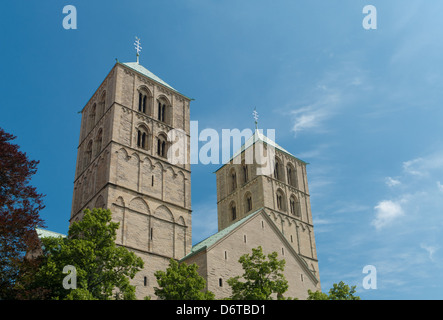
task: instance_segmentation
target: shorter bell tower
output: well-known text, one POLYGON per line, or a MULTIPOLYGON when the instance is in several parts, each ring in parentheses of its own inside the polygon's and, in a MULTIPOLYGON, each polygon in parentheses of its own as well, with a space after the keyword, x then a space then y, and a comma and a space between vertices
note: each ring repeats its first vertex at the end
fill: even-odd
POLYGON ((312 272, 318 276, 318 262, 315 241, 306 168, 307 163, 299 159, 264 135, 261 130, 256 128, 255 132, 235 154, 232 159, 216 171, 217 191, 218 226, 219 232, 263 207, 268 215, 293 248, 306 262, 312 272))

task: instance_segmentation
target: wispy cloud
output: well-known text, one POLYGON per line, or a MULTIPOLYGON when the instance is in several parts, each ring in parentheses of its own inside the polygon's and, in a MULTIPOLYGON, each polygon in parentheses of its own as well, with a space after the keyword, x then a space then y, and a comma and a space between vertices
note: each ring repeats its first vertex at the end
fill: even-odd
POLYGON ((347 105, 351 97, 354 96, 356 88, 363 87, 365 80, 362 71, 355 65, 347 63, 340 63, 331 70, 327 71, 311 90, 307 90, 309 97, 306 103, 296 108, 292 108, 291 114, 293 118, 293 123, 292 130, 296 135, 303 131, 316 132, 327 132, 331 129, 327 125, 327 121, 335 115, 339 113, 341 109, 347 105))
MULTIPOLYGON (((294 116, 294 120, 292 130, 296 135, 302 131, 310 129, 321 130, 326 130, 323 126, 325 120, 331 116, 332 112, 327 106, 328 105, 326 101, 319 101, 318 103, 292 111, 292 115, 294 116)), ((326 100, 330 99, 336 103, 339 98, 338 96, 332 96, 330 97, 326 97, 326 100)))
POLYGON ((393 187, 401 184, 401 182, 399 180, 389 177, 388 176, 385 180, 385 182, 389 187, 393 187))
POLYGON ((420 176, 424 174, 424 172, 421 167, 423 160, 422 158, 418 158, 416 159, 410 160, 403 163, 403 170, 407 173, 413 175, 420 176))
POLYGON ((403 162, 403 168, 404 172, 412 175, 424 177, 429 175, 431 171, 438 170, 443 171, 443 153, 435 153, 424 157, 420 157, 407 161, 403 162))
POLYGON ((434 256, 433 258, 434 253, 438 250, 438 247, 434 246, 427 245, 422 243, 420 246, 423 249, 427 252, 431 261, 434 261, 434 256))

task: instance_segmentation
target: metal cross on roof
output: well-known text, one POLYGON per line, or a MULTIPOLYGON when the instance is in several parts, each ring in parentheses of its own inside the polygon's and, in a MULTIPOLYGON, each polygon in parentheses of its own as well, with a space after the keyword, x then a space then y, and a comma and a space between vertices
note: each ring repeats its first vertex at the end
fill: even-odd
POLYGON ((140 39, 137 37, 135 37, 136 39, 134 43, 137 54, 137 63, 139 63, 139 53, 141 52, 142 48, 140 44, 140 39))
POLYGON ((252 112, 255 122, 255 126, 257 130, 258 116, 258 111, 257 113, 256 108, 254 108, 253 114, 252 112))

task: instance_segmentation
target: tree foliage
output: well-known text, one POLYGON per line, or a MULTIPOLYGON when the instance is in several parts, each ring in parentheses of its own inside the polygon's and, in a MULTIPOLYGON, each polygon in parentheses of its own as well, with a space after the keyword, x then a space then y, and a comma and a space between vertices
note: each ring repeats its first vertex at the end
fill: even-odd
POLYGON ((231 286, 232 294, 231 298, 235 300, 268 300, 272 299, 272 294, 276 294, 278 299, 284 299, 283 294, 288 290, 288 283, 283 274, 285 263, 285 259, 279 260, 277 258, 277 251, 267 255, 263 254, 262 246, 257 247, 259 248, 252 249, 252 255, 246 254, 240 257, 239 261, 242 265, 244 272, 242 276, 244 281, 240 281, 240 276, 238 276, 228 279, 227 283, 231 286))
POLYGON ((116 234, 119 224, 111 221, 111 210, 99 209, 90 210, 86 209, 82 220, 71 224, 67 238, 61 238, 50 237, 42 239, 44 262, 35 277, 35 285, 50 289, 50 299, 84 299, 88 300, 135 299, 135 287, 129 284, 129 279, 134 277, 137 272, 143 268, 143 260, 127 249, 115 244, 116 234), (63 273, 64 266, 75 266, 77 281, 77 289, 64 289, 63 280, 67 275, 63 273))
POLYGON ((158 270, 155 274, 159 287, 155 287, 154 291, 157 297, 164 300, 214 300, 214 295, 211 291, 204 290, 206 286, 206 282, 203 277, 200 276, 197 271, 198 267, 195 263, 190 265, 183 262, 179 263, 173 259, 170 259, 169 266, 165 271, 158 270))
POLYGON ((308 290, 308 300, 360 300, 359 296, 354 295, 356 291, 356 286, 349 287, 342 280, 337 284, 333 284, 333 287, 329 290, 329 294, 323 293, 319 291, 313 292, 310 290, 308 290))
POLYGON ((0 127, 0 299, 13 299, 18 295, 17 286, 20 275, 35 267, 36 261, 26 261, 25 252, 35 249, 38 244, 38 239, 34 228, 43 227, 43 221, 38 214, 44 207, 41 194, 37 193, 36 188, 30 185, 31 178, 37 171, 38 161, 28 159, 26 153, 20 151, 18 145, 11 143, 16 137, 6 132, 0 127))

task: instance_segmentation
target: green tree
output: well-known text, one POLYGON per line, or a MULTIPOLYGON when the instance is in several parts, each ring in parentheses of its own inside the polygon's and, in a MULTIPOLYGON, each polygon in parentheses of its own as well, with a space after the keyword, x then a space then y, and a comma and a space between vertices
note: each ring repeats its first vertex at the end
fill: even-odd
POLYGON ((342 280, 337 284, 333 284, 333 287, 329 291, 329 295, 326 294, 319 291, 313 292, 310 290, 308 290, 308 300, 360 300, 359 296, 354 295, 356 291, 356 286, 349 287, 342 280))
POLYGON ((198 267, 195 263, 190 265, 183 262, 179 263, 173 259, 170 259, 169 266, 165 271, 157 271, 155 274, 159 287, 155 287, 154 291, 157 297, 164 300, 214 300, 214 294, 209 291, 204 291, 207 282, 197 272, 198 267))
POLYGON ((259 248, 252 249, 252 255, 246 254, 240 257, 239 261, 242 265, 244 273, 241 277, 245 280, 240 282, 240 276, 238 276, 228 279, 227 283, 231 286, 232 292, 231 299, 238 300, 270 300, 272 299, 271 295, 275 293, 278 299, 284 299, 283 294, 288 290, 288 283, 283 274, 285 263, 285 259, 279 260, 277 258, 277 251, 267 255, 263 254, 262 246, 257 247, 259 248))
POLYGON ((41 286, 50 289, 51 295, 46 298, 59 299, 83 299, 88 300, 135 299, 135 287, 129 284, 129 278, 133 278, 136 273, 143 268, 143 260, 125 248, 115 244, 116 234, 119 224, 111 221, 111 210, 95 209, 91 211, 86 208, 82 220, 72 223, 69 230, 67 238, 42 238, 43 262, 35 277, 34 285, 41 286), (76 289, 64 289, 63 280, 69 275, 62 272, 65 266, 74 266, 76 273, 76 289))

